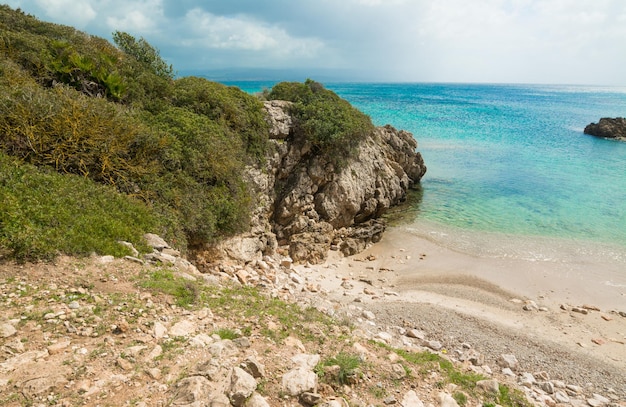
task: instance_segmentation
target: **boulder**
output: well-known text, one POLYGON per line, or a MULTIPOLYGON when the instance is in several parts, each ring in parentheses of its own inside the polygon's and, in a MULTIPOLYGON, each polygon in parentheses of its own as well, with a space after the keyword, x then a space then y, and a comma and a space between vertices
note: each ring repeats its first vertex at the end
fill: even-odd
POLYGON ((586 126, 583 133, 599 137, 626 141, 626 119, 621 117, 615 118, 601 118, 598 123, 592 123, 586 126))
POLYGON ((362 251, 371 243, 379 241, 385 228, 384 222, 377 220, 391 207, 404 201, 408 190, 419 182, 426 170, 421 154, 416 151, 417 143, 411 133, 386 126, 377 128, 363 138, 354 156, 347 158, 340 167, 327 155, 317 153, 305 135, 300 133, 289 112, 290 102, 270 101, 264 103, 270 130, 271 147, 263 166, 249 166, 246 170, 246 181, 255 196, 256 205, 252 214, 250 231, 198 253, 197 265, 208 268, 224 259, 245 260, 257 260, 283 246, 289 246, 289 254, 294 262, 318 264, 324 261, 331 247, 336 247, 345 255, 352 255, 362 251))

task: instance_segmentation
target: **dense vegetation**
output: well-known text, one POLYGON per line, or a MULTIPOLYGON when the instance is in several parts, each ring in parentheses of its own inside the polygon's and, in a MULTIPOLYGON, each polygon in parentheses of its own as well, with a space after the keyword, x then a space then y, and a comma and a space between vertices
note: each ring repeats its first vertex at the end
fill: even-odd
MULTIPOLYGON (((268 130, 261 100, 234 87, 229 87, 197 77, 177 78, 173 69, 146 40, 121 32, 113 33, 114 44, 65 26, 45 22, 0 4, 0 160, 4 175, 0 180, 0 197, 3 213, 0 219, 0 255, 24 260, 51 258, 54 243, 64 253, 78 255, 96 251, 102 254, 120 254, 123 248, 92 242, 96 240, 128 240, 141 247, 141 231, 159 233, 182 249, 214 241, 246 229, 253 200, 243 179, 244 165, 262 162, 266 154, 268 130), (78 223, 87 223, 96 200, 106 209, 113 204, 136 211, 129 217, 117 211, 100 211, 97 216, 105 223, 112 224, 122 219, 128 230, 104 227, 97 237, 66 237, 81 245, 63 241, 71 228, 85 235, 94 231, 66 223, 62 215, 41 218, 34 212, 19 209, 30 205, 39 213, 57 214, 55 205, 65 205, 78 223), (71 199, 80 184, 90 193, 78 199, 71 199), (55 199, 55 191, 69 195, 65 200, 55 199), (87 184, 91 182, 107 186, 103 191, 87 184), (39 183, 54 185, 55 189, 40 188, 39 183), (103 195, 89 203, 89 195, 103 195), (17 194, 29 190, 28 197, 17 194)), ((264 96, 293 101, 293 110, 299 129, 312 143, 317 152, 326 154, 337 162, 354 150, 362 136, 373 128, 369 118, 317 82, 308 80, 304 83, 281 83, 264 96)))
POLYGON ((372 131, 374 127, 369 117, 353 107, 333 92, 324 88, 320 83, 307 79, 305 83, 283 82, 276 85, 265 95, 269 99, 285 100, 294 102, 291 112, 296 120, 298 131, 305 135, 319 153, 328 155, 337 164, 341 164, 343 159, 352 154, 365 135, 372 131))
POLYGON ((213 241, 246 228, 251 198, 242 177, 244 165, 262 159, 266 148, 267 128, 260 100, 244 92, 199 78, 175 78, 173 68, 162 60, 157 50, 145 41, 120 32, 112 34, 117 47, 103 39, 88 35, 66 26, 46 23, 2 5, 0 9, 0 129, 2 162, 0 246, 4 255, 25 259, 50 258, 52 244, 68 254, 86 254, 92 251, 120 254, 121 248, 92 243, 96 240, 129 240, 140 246, 140 230, 160 233, 183 249, 188 245, 213 241), (99 200, 101 208, 109 208, 113 203, 121 210, 96 212, 104 223, 123 222, 132 233, 104 227, 98 236, 82 238, 84 244, 63 243, 69 229, 83 229, 66 223, 55 207, 62 204, 84 223, 93 216, 93 204, 99 200), (122 214, 129 207, 135 208, 142 216, 122 214), (108 185, 109 189, 99 190, 88 182, 108 185), (86 195, 80 199, 71 199, 80 188, 86 195), (50 214, 41 220, 33 211, 50 214), (52 190, 40 184, 55 185, 52 190))

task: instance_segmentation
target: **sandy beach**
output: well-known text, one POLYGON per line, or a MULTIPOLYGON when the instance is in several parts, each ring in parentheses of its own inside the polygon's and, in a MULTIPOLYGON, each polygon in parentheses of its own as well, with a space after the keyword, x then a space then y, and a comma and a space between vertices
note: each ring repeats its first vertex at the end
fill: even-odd
POLYGON ((617 269, 578 262, 541 262, 515 259, 478 257, 445 248, 430 240, 413 235, 404 227, 393 227, 388 229, 381 241, 356 256, 344 258, 332 253, 325 265, 312 267, 299 266, 299 270, 309 281, 320 286, 332 300, 344 305, 355 304, 376 313, 376 329, 382 330, 397 326, 420 329, 441 342, 450 350, 459 348, 462 343, 469 343, 486 356, 487 363, 497 371, 496 358, 503 353, 514 353, 527 373, 547 372, 552 379, 561 380, 600 392, 614 391, 626 400, 626 274, 619 275, 617 269))

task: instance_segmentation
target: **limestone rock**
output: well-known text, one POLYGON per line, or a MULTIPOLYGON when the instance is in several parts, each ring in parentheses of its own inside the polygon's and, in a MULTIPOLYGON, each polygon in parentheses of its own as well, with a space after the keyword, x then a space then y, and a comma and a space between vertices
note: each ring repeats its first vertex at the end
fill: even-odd
POLYGON ((298 396, 305 392, 315 392, 317 385, 317 375, 312 371, 306 368, 298 367, 287 372, 282 379, 282 388, 285 393, 291 396, 298 396))
POLYGON ((442 393, 439 393, 437 398, 441 407, 459 407, 459 406, 455 399, 449 394, 441 392, 442 393))
POLYGON ((146 244, 151 247, 157 250, 161 250, 166 248, 170 248, 169 244, 163 239, 159 236, 155 234, 151 233, 147 233, 143 236, 146 241, 146 244))
POLYGON ((489 380, 481 380, 476 383, 477 386, 487 392, 495 394, 499 394, 500 390, 499 389, 499 384, 497 380, 493 379, 489 380))
POLYGON ((176 406, 201 406, 208 405, 208 399, 211 389, 211 384, 205 377, 199 376, 192 376, 181 380, 177 383, 174 396, 171 405, 176 406))
POLYGON ((270 407, 269 403, 267 401, 264 397, 259 394, 255 392, 250 398, 246 400, 245 405, 247 407, 270 407))
POLYGON ((13 325, 7 323, 4 323, 0 324, 0 338, 7 338, 16 334, 17 331, 13 325))
POLYGON ((500 367, 504 368, 508 368, 514 371, 516 371, 519 365, 519 363, 517 359, 514 355, 510 354, 502 354, 498 359, 497 363, 500 367))
POLYGON ((424 407, 424 404, 420 399, 415 391, 411 390, 406 393, 402 399, 401 406, 404 407, 424 407))
POLYGON ((197 330, 197 326, 192 321, 186 320, 178 322, 171 327, 169 331, 170 336, 177 337, 184 337, 188 336, 192 334, 197 330))
POLYGON ((233 406, 238 407, 242 406, 246 400, 255 390, 257 386, 256 380, 249 373, 238 367, 232 368, 231 377, 231 381, 230 385, 229 398, 233 406))
POLYGON ((592 123, 586 126, 583 133, 599 137, 608 138, 626 141, 626 119, 621 117, 615 118, 601 118, 598 123, 592 123))

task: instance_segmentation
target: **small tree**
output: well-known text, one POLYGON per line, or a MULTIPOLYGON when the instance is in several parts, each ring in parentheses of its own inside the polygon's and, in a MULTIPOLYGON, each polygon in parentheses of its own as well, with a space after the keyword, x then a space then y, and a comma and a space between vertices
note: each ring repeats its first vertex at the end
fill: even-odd
POLYGON ((113 34, 113 39, 115 43, 122 51, 131 56, 159 76, 171 79, 174 77, 174 73, 172 65, 168 65, 162 58, 158 50, 152 46, 143 38, 137 40, 131 35, 125 32, 115 31, 113 34))

